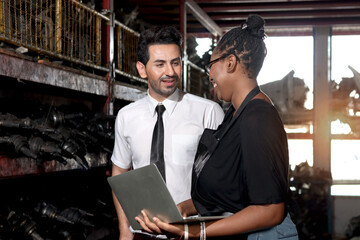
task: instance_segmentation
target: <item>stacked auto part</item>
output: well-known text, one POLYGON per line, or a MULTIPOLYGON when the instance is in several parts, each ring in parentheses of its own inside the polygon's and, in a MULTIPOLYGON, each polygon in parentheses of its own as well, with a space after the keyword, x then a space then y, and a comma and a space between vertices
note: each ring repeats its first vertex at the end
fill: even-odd
POLYGON ((45 174, 3 179, 0 182, 0 187, 3 193, 0 199, 0 239, 13 240, 39 240, 43 239, 52 240, 68 240, 72 239, 85 240, 114 239, 118 238, 118 233, 117 216, 112 201, 112 197, 110 188, 107 184, 106 179, 109 176, 108 167, 100 167, 98 168, 92 168, 86 171, 82 169, 45 174))
POLYGON ((53 107, 49 106, 33 107, 33 113, 29 116, 22 116, 16 115, 17 111, 0 113, 0 157, 21 158, 36 160, 40 163, 46 161, 57 161, 65 166, 71 160, 76 162, 77 167, 88 169, 93 166, 106 165, 113 146, 114 136, 113 126, 114 122, 114 117, 105 115, 100 113, 92 113, 84 107, 85 111, 79 113, 79 108, 68 106, 53 107))
POLYGON ((330 187, 332 182, 331 173, 309 166, 308 162, 303 162, 295 167, 295 168, 290 174, 291 179, 290 184, 292 191, 291 190, 290 212, 297 227, 299 235, 299 239, 316 239, 329 240, 331 239, 329 222, 331 222, 331 215, 329 211, 330 207, 330 187))

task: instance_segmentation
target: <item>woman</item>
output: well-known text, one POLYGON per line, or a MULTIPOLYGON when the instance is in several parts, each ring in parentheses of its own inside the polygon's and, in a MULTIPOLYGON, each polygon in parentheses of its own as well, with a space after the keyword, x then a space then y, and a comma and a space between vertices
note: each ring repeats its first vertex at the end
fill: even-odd
POLYGON ((259 89, 256 78, 262 66, 266 54, 264 26, 264 21, 260 16, 252 15, 239 27, 231 30, 224 35, 215 48, 207 68, 210 80, 213 84, 219 99, 233 103, 227 112, 223 122, 216 131, 205 130, 200 141, 193 169, 192 188, 192 198, 181 206, 189 206, 182 212, 191 213, 196 210, 200 215, 208 216, 221 214, 230 216, 220 220, 192 225, 167 224, 156 218, 151 222, 144 213, 144 220, 136 218, 146 231, 182 236, 186 239, 195 238, 205 239, 209 237, 236 239, 298 239, 296 228, 290 218, 286 208, 287 198, 289 189, 288 182, 288 174, 289 170, 287 140, 282 122, 270 99, 263 93, 259 89))

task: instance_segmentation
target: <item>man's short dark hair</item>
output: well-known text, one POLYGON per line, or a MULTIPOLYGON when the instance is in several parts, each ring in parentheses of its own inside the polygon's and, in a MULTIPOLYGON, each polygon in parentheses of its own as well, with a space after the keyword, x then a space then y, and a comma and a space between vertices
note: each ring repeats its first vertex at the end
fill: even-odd
POLYGON ((162 27, 156 26, 158 27, 153 27, 145 30, 141 32, 140 37, 138 44, 138 61, 139 61, 145 65, 146 65, 149 60, 150 56, 149 55, 149 48, 151 45, 162 44, 176 44, 178 47, 181 54, 182 54, 181 48, 182 40, 181 34, 179 32, 176 28, 172 26, 162 27))

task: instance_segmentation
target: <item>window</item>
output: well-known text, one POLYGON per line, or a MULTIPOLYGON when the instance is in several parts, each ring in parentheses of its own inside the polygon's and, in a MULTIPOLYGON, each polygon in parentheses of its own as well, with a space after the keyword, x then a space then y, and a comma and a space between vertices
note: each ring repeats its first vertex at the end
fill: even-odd
POLYGON ((312 139, 288 139, 289 156, 290 166, 292 170, 298 165, 303 162, 308 162, 309 166, 313 166, 313 143, 312 139))
MULTIPOLYGON (((258 83, 264 92, 268 94, 277 108, 282 118, 288 133, 293 132, 302 133, 309 132, 312 119, 312 114, 308 110, 313 107, 313 99, 312 95, 313 83, 313 36, 303 36, 301 37, 269 37, 265 39, 268 52, 261 70, 258 77, 258 83), (289 90, 286 86, 293 85, 295 93, 290 100, 291 102, 287 101, 289 90), (288 85, 285 81, 293 81, 288 85)), ((306 161, 311 167, 313 164, 313 142, 311 136, 307 135, 309 139, 292 139, 293 137, 289 134, 289 157, 291 168, 294 169, 296 165, 306 161)))
POLYGON ((360 71, 360 63, 359 59, 360 53, 360 35, 348 35, 344 36, 332 36, 332 67, 331 71, 332 87, 332 117, 331 130, 332 134, 337 134, 337 137, 331 141, 331 170, 333 179, 335 184, 331 188, 332 195, 360 195, 360 176, 359 172, 360 166, 360 139, 359 141, 360 131, 359 125, 360 117, 359 101, 360 81, 360 77, 355 75, 360 71))

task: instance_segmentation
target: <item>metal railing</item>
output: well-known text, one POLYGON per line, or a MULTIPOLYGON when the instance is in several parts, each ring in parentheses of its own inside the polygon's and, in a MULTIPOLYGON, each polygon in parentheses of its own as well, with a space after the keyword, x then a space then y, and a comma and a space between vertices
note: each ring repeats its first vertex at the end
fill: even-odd
POLYGON ((137 55, 137 47, 139 39, 140 34, 136 32, 119 22, 115 20, 115 30, 114 28, 115 36, 115 63, 116 73, 131 78, 131 79, 146 83, 146 80, 140 78, 136 69, 137 55))
POLYGON ((106 70, 106 67, 101 64, 101 40, 102 26, 109 19, 88 7, 74 0, 0 0, 0 40, 41 53, 58 58, 100 69, 106 70))
MULTIPOLYGON (((107 27, 111 24, 110 17, 104 15, 94 10, 90 7, 75 0, 0 0, 0 40, 38 53, 50 56, 55 58, 72 62, 108 72, 111 70, 110 67, 103 58, 104 52, 107 51, 103 37, 107 27)), ((136 69, 137 55, 137 47, 140 34, 134 31, 118 21, 114 21, 114 42, 114 51, 115 73, 139 82, 146 83, 147 81, 139 77, 136 69)), ((187 64, 188 70, 187 77, 191 82, 187 84, 187 90, 201 96, 208 92, 207 86, 204 86, 202 79, 206 76, 202 69, 190 62, 187 64)))
POLYGON ((187 61, 187 79, 188 79, 186 88, 188 92, 190 92, 196 95, 207 98, 211 98, 214 97, 209 95, 211 86, 207 75, 204 70, 193 63, 189 61, 187 61))

